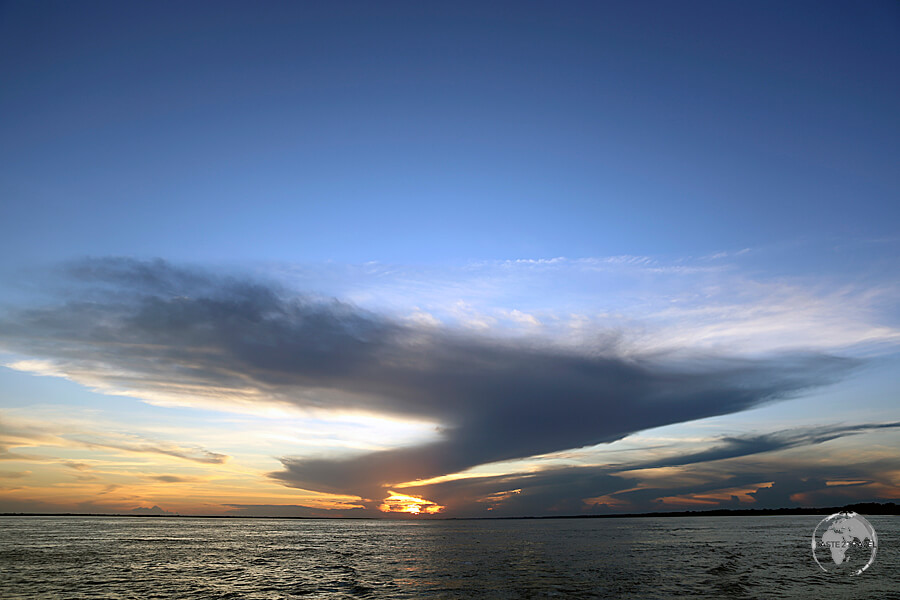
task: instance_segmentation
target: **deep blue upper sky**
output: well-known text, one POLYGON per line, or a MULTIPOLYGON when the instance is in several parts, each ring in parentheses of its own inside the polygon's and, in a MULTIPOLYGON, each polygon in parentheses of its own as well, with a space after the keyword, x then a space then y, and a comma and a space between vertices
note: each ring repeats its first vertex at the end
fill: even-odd
POLYGON ((795 241, 870 240, 896 236, 900 182, 900 5, 894 2, 353 3, 7 2, 0 6, 0 246, 7 261, 107 254, 168 257, 186 260, 384 261, 410 263, 615 254, 688 255, 795 241))

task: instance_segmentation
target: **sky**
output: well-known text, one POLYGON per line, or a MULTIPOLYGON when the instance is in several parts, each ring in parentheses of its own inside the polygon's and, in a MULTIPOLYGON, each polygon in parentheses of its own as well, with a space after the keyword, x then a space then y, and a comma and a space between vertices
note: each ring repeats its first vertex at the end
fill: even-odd
POLYGON ((832 505, 900 499, 900 110, 900 8, 894 2, 265 2, 6 2, 0 3, 0 437, 0 512, 89 512, 417 518, 580 514, 832 505))

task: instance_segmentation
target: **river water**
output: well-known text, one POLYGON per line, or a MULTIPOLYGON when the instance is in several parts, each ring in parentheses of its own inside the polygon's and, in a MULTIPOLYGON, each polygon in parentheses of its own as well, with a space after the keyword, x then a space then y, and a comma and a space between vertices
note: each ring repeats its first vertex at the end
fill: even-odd
POLYGON ((443 520, 421 521, 233 519, 106 517, 0 517, 0 599, 262 599, 315 598, 619 598, 644 599, 686 597, 758 599, 900 599, 900 517, 868 516, 878 535, 879 547, 874 565, 857 578, 824 573, 813 560, 810 536, 823 515, 539 520, 443 520))

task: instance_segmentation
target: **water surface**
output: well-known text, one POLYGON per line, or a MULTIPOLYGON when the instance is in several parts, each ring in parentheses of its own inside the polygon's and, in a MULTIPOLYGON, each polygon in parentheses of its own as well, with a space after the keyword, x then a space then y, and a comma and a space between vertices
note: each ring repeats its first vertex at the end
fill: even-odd
POLYGON ((812 558, 810 538, 821 515, 542 520, 404 521, 91 517, 0 517, 0 599, 234 599, 267 600, 297 598, 671 598, 677 597, 787 599, 900 598, 900 517, 867 516, 878 533, 879 549, 874 566, 854 579, 822 573, 812 558))

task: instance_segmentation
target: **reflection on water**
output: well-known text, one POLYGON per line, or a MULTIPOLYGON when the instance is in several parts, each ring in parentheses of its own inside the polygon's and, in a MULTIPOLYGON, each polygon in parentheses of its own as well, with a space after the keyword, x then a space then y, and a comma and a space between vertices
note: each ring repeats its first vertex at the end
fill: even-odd
POLYGON ((881 541, 876 562, 870 570, 855 578, 829 576, 814 564, 809 540, 821 516, 439 521, 300 520, 95 517, 0 517, 0 598, 31 599, 217 598, 264 599, 307 598, 669 598, 686 595, 708 598, 890 598, 900 589, 899 517, 869 517, 881 541))

